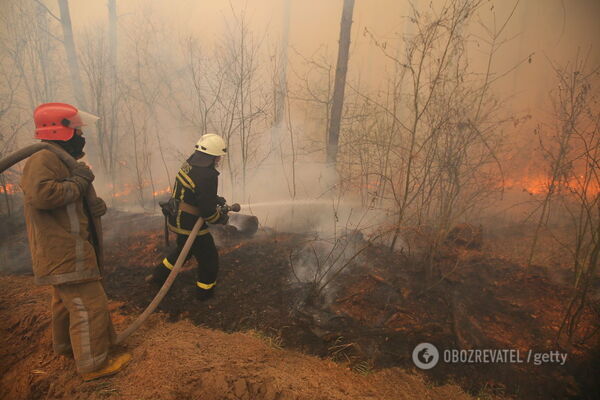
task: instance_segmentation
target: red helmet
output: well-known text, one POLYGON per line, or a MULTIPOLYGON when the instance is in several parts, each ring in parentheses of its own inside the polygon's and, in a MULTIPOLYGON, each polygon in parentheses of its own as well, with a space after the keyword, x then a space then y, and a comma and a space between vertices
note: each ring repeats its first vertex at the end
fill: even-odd
POLYGON ((75 129, 89 124, 93 124, 99 118, 91 114, 79 110, 71 105, 63 103, 46 103, 37 107, 34 112, 34 120, 36 128, 35 135, 36 139, 65 141, 72 139, 75 129))

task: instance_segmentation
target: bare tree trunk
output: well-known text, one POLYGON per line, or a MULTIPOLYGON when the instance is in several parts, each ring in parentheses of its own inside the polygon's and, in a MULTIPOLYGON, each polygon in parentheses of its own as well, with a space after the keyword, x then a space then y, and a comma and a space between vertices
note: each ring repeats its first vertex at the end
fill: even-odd
POLYGON ((67 57, 67 61, 70 74, 73 91, 78 107, 86 108, 85 96, 79 68, 79 64, 74 41, 69 6, 68 0, 58 0, 60 11, 60 20, 63 32, 63 41, 67 57))
POLYGON ((109 55, 111 63, 113 78, 115 81, 116 75, 117 51, 117 11, 116 0, 108 0, 108 5, 107 3, 109 18, 109 55))
POLYGON ((109 149, 108 156, 108 170, 110 174, 113 187, 115 186, 116 162, 116 146, 117 142, 116 137, 118 132, 117 123, 118 95, 117 94, 118 84, 117 51, 118 42, 117 41, 117 9, 116 0, 108 0, 107 4, 109 17, 108 25, 109 47, 109 78, 110 76, 109 86, 111 101, 108 118, 110 122, 110 126, 109 139, 107 145, 109 149))
MULTIPOLYGON (((291 119, 291 108, 289 102, 289 97, 286 96, 287 102, 287 108, 286 106, 287 114, 287 126, 290 138, 291 160, 290 159, 291 167, 291 187, 290 194, 293 200, 294 198, 295 200, 297 191, 296 184, 296 147, 294 139, 294 134, 293 127, 291 119)), ((282 163, 284 163, 283 157, 283 153, 281 150, 280 152, 282 163)))
POLYGON ((336 162, 338 149, 339 135, 343 105, 347 71, 349 52, 352 18, 354 5, 354 0, 344 0, 344 5, 342 14, 337 64, 330 122, 328 133, 327 152, 327 162, 333 164, 336 162))
POLYGON ((274 127, 278 129, 272 129, 272 135, 271 146, 272 150, 278 147, 276 143, 279 140, 275 136, 279 134, 279 128, 282 128, 284 117, 285 119, 285 105, 287 93, 287 73, 288 53, 289 35, 290 13, 290 0, 286 0, 284 7, 284 21, 282 37, 280 48, 280 56, 278 72, 279 74, 277 85, 275 104, 275 110, 274 127))
MULTIPOLYGON (((50 38, 46 38, 44 43, 38 43, 39 47, 38 48, 37 55, 40 65, 40 87, 36 89, 39 93, 39 100, 42 102, 48 102, 52 101, 52 98, 55 93, 52 89, 52 63, 50 58, 51 52, 48 46, 44 45, 50 41, 50 38)), ((36 14, 37 24, 36 29, 39 35, 43 38, 44 32, 49 32, 49 26, 47 13, 45 11, 39 4, 36 14)))

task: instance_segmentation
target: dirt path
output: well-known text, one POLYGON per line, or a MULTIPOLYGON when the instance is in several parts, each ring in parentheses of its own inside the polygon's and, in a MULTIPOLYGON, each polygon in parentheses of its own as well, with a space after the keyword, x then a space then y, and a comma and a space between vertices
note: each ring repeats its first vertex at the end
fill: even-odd
MULTIPOLYGON (((52 354, 51 346, 49 304, 50 289, 33 286, 31 277, 15 276, 1 276, 0 281, 0 319, 2 323, 0 334, 0 398, 13 400, 26 399, 108 399, 113 398, 158 399, 263 399, 268 400, 307 399, 470 399, 457 386, 449 385, 434 387, 424 381, 422 377, 397 368, 389 369, 363 375, 351 371, 338 364, 280 348, 258 334, 251 332, 229 334, 195 326, 186 319, 171 324, 160 314, 154 315, 146 325, 128 341, 127 345, 134 358, 126 370, 113 378, 84 383, 75 372, 72 360, 52 354)), ((114 312, 114 319, 118 329, 122 329, 132 317, 114 312)), ((118 309, 121 304, 111 303, 112 309, 118 309)))

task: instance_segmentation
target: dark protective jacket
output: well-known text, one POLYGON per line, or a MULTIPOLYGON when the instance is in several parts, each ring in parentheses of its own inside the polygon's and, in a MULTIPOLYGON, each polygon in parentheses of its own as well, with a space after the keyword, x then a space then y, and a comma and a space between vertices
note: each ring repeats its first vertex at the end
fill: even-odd
MULTIPOLYGON (((208 166, 198 161, 198 157, 194 153, 182 165, 176 177, 172 193, 172 197, 190 206, 197 208, 199 216, 203 217, 205 221, 198 234, 201 235, 208 233, 208 227, 205 222, 213 223, 220 219, 220 214, 217 208, 217 201, 218 179, 219 173, 214 167, 214 162, 208 166)), ((176 214, 168 217, 168 224, 169 230, 178 234, 189 235, 198 217, 179 208, 176 214)))
POLYGON ((83 197, 77 184, 68 180, 71 175, 69 170, 56 154, 48 150, 41 150, 30 157, 25 165, 20 185, 24 194, 24 210, 32 259, 35 282, 41 285, 56 285, 101 279, 94 248, 90 240, 90 229, 88 213, 84 205, 83 197))

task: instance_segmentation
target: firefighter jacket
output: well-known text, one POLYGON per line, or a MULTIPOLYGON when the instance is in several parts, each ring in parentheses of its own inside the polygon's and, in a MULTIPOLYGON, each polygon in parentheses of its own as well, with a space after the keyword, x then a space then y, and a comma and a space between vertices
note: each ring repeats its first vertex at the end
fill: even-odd
POLYGON ((99 280, 100 274, 94 248, 90 240, 90 230, 88 214, 84 205, 83 197, 77 184, 68 180, 71 175, 66 165, 50 150, 41 150, 30 157, 25 165, 20 185, 24 194, 24 210, 35 279, 37 285, 52 285, 99 280))
POLYGON ((220 213, 217 209, 218 172, 213 165, 207 166, 199 166, 194 164, 194 154, 183 163, 176 177, 172 193, 172 197, 182 203, 195 209, 193 213, 190 213, 189 207, 180 207, 175 214, 168 217, 168 229, 178 234, 189 235, 199 215, 203 217, 205 222, 197 235, 203 235, 208 233, 208 227, 206 223, 215 223, 220 217, 220 213))

